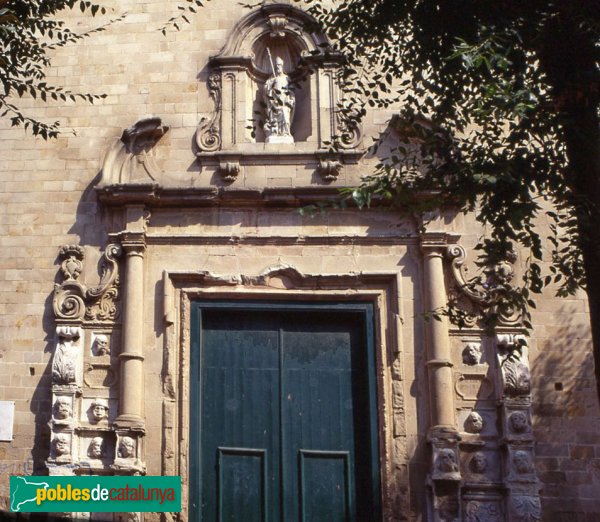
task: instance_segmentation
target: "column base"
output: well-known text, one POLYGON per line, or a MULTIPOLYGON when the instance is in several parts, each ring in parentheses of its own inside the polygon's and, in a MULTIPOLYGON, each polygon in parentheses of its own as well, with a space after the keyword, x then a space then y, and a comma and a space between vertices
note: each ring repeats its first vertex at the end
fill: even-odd
POLYGON ((114 426, 119 429, 129 429, 129 430, 145 432, 145 419, 139 415, 131 414, 120 414, 114 421, 114 426))

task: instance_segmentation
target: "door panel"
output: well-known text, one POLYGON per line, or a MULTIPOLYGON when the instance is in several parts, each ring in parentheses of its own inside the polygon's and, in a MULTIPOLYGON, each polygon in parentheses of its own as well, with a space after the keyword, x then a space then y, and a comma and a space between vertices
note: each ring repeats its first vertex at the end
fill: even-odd
POLYGON ((197 340, 192 357, 192 425, 198 428, 191 433, 192 474, 190 497, 191 519, 203 521, 340 522, 376 520, 378 511, 378 478, 376 426, 371 342, 365 308, 329 311, 307 306, 257 306, 240 310, 234 304, 196 305, 197 340))
POLYGON ((278 490, 275 486, 279 480, 278 460, 279 446, 279 333, 270 326, 264 314, 229 311, 225 313, 215 312, 203 314, 202 343, 200 355, 201 429, 202 521, 240 521, 257 522, 265 520, 277 520, 278 490), (269 495, 269 505, 258 510, 256 506, 261 505, 261 497, 269 495), (261 487, 263 466, 267 469, 265 487, 261 487), (238 448, 236 452, 221 448, 238 448), (271 514, 264 511, 270 508, 271 514))

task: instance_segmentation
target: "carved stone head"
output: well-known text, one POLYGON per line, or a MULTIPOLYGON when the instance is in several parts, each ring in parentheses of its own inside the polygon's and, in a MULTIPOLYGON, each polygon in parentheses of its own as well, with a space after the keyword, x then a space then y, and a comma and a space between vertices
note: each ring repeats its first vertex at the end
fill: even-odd
POLYGON ((64 434, 57 434, 53 440, 54 453, 57 457, 70 455, 70 440, 68 436, 64 434))
POLYGON ((488 464, 486 455, 482 452, 476 452, 471 459, 469 464, 470 468, 473 473, 481 474, 485 472, 488 464))
POLYGON ((102 399, 97 399, 93 401, 90 407, 90 411, 93 422, 99 422, 107 418, 109 409, 108 405, 106 401, 102 399))
POLYGON ((480 364, 482 356, 481 347, 479 343, 472 342, 467 344, 462 353, 463 363, 471 366, 480 364))
POLYGON ((449 473, 458 471, 458 467, 455 454, 453 450, 449 448, 444 448, 439 451, 436 461, 436 466, 438 470, 443 473, 449 473))
POLYGON ((71 400, 67 397, 57 397, 57 398, 54 404, 53 412, 56 419, 64 420, 72 417, 72 413, 71 400))
POLYGON ((513 464, 515 469, 517 473, 522 474, 528 474, 533 472, 533 468, 530 456, 527 451, 519 450, 514 452, 512 459, 513 464))
POLYGON ((135 455, 135 442, 133 438, 126 436, 121 438, 119 445, 118 450, 119 457, 124 458, 133 458, 135 455))
POLYGON ((110 351, 109 340, 107 336, 103 334, 100 334, 95 336, 93 351, 96 356, 100 356, 109 355, 110 351))
POLYGON ((484 425, 484 420, 480 414, 476 411, 472 411, 467 418, 465 422, 465 429, 470 433, 474 433, 476 434, 482 432, 484 425))
POLYGON ((514 411, 509 417, 509 422, 511 430, 515 433, 527 433, 530 429, 529 424, 527 416, 525 412, 519 411, 514 411))
POLYGON ((92 438, 88 448, 88 456, 97 459, 102 458, 104 451, 104 439, 100 436, 92 438))

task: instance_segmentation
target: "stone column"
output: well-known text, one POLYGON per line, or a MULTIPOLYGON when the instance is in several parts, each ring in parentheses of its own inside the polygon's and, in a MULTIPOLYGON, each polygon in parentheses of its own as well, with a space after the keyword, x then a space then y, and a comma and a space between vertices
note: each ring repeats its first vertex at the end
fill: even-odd
MULTIPOLYGON (((448 322, 446 316, 440 316, 441 321, 431 318, 427 324, 427 363, 429 379, 430 396, 431 428, 450 428, 455 429, 452 377, 452 365, 450 355, 450 347, 448 329, 448 322)), ((424 238, 422 244, 424 259, 424 288, 425 310, 429 312, 444 308, 447 304, 447 297, 444 277, 443 260, 446 244, 439 242, 430 242, 424 238)))
POLYGON ((127 208, 128 229, 121 234, 121 242, 125 256, 124 306, 122 348, 119 356, 121 366, 120 381, 119 414, 114 423, 120 428, 127 428, 144 431, 144 396, 143 341, 144 325, 143 321, 144 297, 144 254, 146 249, 144 229, 144 209, 140 207, 127 208))
MULTIPOLYGON (((427 365, 429 384, 430 426, 428 432, 428 441, 431 446, 431 470, 428 478, 431 494, 429 502, 430 519, 435 522, 441 522, 449 520, 461 520, 460 491, 461 476, 459 464, 459 452, 458 443, 460 436, 455 425, 454 396, 448 320, 442 315, 438 319, 431 318, 426 325, 427 365)), ((425 232, 421 238, 421 245, 424 257, 423 264, 423 292, 425 312, 439 312, 447 306, 447 295, 445 282, 443 260, 448 242, 446 234, 442 232, 425 232)))

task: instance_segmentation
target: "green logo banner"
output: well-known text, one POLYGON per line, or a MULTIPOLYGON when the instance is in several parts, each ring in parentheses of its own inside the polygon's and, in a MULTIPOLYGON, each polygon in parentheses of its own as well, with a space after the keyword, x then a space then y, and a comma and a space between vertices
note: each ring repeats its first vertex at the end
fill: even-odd
POLYGON ((10 509, 14 512, 164 512, 181 512, 181 478, 172 476, 10 476, 10 509))

